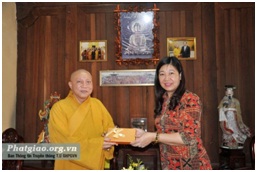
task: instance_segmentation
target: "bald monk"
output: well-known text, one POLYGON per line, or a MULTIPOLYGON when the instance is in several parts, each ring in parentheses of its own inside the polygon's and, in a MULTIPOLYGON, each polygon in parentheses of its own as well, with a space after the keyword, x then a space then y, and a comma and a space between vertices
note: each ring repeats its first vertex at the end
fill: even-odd
POLYGON ((53 143, 80 143, 80 160, 55 160, 55 164, 54 169, 59 170, 87 170, 91 169, 96 170, 104 170, 105 159, 112 159, 113 157, 114 146, 116 143, 109 142, 108 138, 104 137, 104 133, 110 128, 114 128, 114 124, 112 118, 107 110, 100 100, 93 98, 90 96, 93 90, 92 77, 90 73, 83 69, 79 69, 71 74, 70 80, 68 84, 70 88, 70 92, 66 98, 54 104, 50 112, 49 128, 50 142, 53 143))

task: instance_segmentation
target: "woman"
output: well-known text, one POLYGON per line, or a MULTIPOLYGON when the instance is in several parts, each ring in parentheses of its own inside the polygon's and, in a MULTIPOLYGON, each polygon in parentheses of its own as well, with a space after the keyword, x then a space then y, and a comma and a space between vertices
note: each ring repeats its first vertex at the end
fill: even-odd
POLYGON ((157 129, 157 133, 150 132, 146 132, 140 129, 137 129, 135 142, 131 142, 131 146, 144 147, 152 142, 159 143, 162 169, 166 170, 173 169, 187 170, 192 169, 196 170, 201 169, 201 170, 212 169, 209 158, 201 140, 201 103, 199 97, 195 94, 185 89, 185 79, 182 66, 179 60, 175 57, 166 57, 161 59, 157 66, 155 80, 155 125, 157 129))

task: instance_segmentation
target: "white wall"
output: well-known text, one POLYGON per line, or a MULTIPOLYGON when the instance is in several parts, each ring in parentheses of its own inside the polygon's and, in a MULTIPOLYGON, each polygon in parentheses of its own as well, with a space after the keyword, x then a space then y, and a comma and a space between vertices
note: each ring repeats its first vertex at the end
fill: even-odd
POLYGON ((16 6, 15 2, 2 2, 2 131, 10 127, 15 128, 16 120, 16 102, 17 82, 17 31, 16 10, 16 6))

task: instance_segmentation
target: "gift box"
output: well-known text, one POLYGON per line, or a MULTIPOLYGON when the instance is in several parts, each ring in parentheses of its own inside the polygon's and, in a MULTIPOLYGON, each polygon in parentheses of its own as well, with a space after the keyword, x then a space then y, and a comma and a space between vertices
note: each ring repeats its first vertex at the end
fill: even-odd
POLYGON ((136 130, 133 128, 110 128, 107 133, 106 136, 107 137, 111 139, 110 141, 113 142, 120 144, 131 144, 129 143, 135 140, 135 136, 136 130))

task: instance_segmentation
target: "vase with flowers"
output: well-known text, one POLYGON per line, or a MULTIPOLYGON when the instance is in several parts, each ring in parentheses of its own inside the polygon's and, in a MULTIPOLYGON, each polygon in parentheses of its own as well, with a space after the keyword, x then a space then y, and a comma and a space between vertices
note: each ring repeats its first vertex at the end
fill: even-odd
POLYGON ((144 164, 142 160, 137 158, 136 161, 136 163, 132 158, 129 154, 127 155, 129 159, 129 164, 127 168, 123 167, 122 170, 147 170, 147 169, 144 164))

